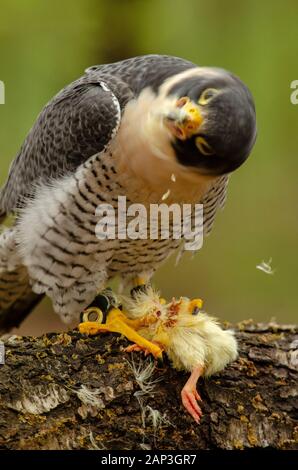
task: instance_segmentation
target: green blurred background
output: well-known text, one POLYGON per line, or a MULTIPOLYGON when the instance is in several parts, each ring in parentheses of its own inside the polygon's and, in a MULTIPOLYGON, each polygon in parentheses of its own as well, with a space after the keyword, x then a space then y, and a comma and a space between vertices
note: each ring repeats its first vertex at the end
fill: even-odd
MULTIPOLYGON (((177 295, 200 296, 204 299, 206 310, 222 319, 237 321, 248 318, 266 322, 274 317, 280 322, 294 322, 297 318, 297 234, 298 107, 290 103, 290 83, 298 77, 298 3, 292 0, 270 1, 248 0, 244 2, 215 0, 75 0, 55 0, 44 2, 37 0, 2 0, 0 8, 0 79, 6 84, 6 104, 0 106, 0 183, 4 182, 11 161, 43 105, 62 87, 79 76, 87 66, 148 53, 172 54, 189 59, 198 64, 224 67, 239 75, 250 88, 255 98, 258 118, 258 139, 250 159, 231 179, 226 207, 217 217, 214 232, 205 240, 203 249, 191 260, 188 254, 176 268, 172 259, 156 274, 155 283, 166 297, 177 295), (271 258, 275 272, 272 277, 256 269, 258 263, 271 258)), ((24 324, 20 333, 35 333, 56 328, 64 328, 52 313, 50 305, 46 300, 24 324)))

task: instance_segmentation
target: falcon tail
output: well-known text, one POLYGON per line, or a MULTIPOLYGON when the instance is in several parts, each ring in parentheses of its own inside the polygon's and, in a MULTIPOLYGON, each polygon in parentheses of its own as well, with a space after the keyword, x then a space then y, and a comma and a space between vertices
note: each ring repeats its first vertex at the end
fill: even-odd
POLYGON ((16 245, 14 229, 4 227, 0 233, 0 334, 6 332, 19 325, 43 297, 32 292, 29 282, 28 274, 25 267, 21 264, 16 251, 16 245))

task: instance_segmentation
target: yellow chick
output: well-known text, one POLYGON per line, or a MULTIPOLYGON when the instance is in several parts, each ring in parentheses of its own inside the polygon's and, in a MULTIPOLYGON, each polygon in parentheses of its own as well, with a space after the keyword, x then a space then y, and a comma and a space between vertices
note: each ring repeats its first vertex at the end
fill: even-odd
POLYGON ((112 331, 124 334, 133 343, 125 351, 145 351, 145 354, 151 353, 156 358, 161 358, 164 350, 176 369, 190 371, 191 375, 183 388, 181 394, 183 405, 195 420, 198 423, 203 412, 197 402, 202 400, 197 390, 197 382, 200 376, 207 377, 222 370, 226 365, 237 358, 237 343, 232 330, 223 330, 215 319, 201 311, 202 305, 202 299, 191 300, 185 297, 178 299, 173 298, 171 302, 167 303, 149 286, 145 291, 140 290, 136 292, 132 298, 121 297, 122 311, 114 304, 107 314, 106 321, 102 323, 103 317, 90 322, 90 314, 94 313, 94 308, 87 309, 83 315, 83 322, 79 326, 80 333, 95 334, 105 331, 112 331))

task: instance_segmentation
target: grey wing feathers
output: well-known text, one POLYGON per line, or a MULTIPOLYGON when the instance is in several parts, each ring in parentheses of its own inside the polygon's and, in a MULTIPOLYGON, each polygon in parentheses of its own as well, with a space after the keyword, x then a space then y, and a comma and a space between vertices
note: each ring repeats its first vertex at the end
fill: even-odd
POLYGON ((194 63, 177 57, 164 55, 153 55, 140 56, 109 64, 105 64, 92 66, 86 69, 85 72, 91 75, 95 73, 99 73, 102 75, 107 73, 114 76, 120 76, 129 86, 137 96, 145 87, 149 86, 155 91, 168 78, 187 69, 197 67, 194 63))
POLYGON ((65 88, 48 103, 40 114, 12 165, 8 179, 6 184, 0 193, 0 221, 3 216, 21 205, 23 198, 32 194, 37 183, 42 180, 47 181, 61 176, 68 172, 72 172, 84 161, 96 153, 100 152, 114 135, 123 109, 127 102, 135 96, 147 85, 156 90, 166 78, 189 68, 196 67, 193 63, 176 57, 153 55, 130 58, 116 63, 90 67, 86 70, 86 74, 65 88))
MULTIPOLYGON (((7 182, 0 194, 0 213, 8 213, 20 205, 24 197, 32 194, 37 183, 54 179, 75 171, 77 167, 91 156, 101 151, 106 146, 116 133, 121 117, 121 111, 119 101, 106 83, 101 80, 99 76, 85 76, 69 85, 51 100, 42 111, 26 139, 19 153, 12 164, 7 182)), ((111 81, 116 89, 115 78, 111 77, 111 81)))

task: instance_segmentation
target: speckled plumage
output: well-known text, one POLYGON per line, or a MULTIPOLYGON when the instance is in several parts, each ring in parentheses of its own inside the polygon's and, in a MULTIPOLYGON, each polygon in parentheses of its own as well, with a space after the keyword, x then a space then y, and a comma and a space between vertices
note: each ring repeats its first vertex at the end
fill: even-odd
MULTIPOLYGON (((126 280, 145 273, 150 277, 157 268, 183 241, 179 240, 98 240, 95 235, 96 218, 95 209, 101 203, 109 203, 115 207, 119 195, 127 195, 128 203, 141 202, 146 205, 160 202, 162 194, 169 188, 158 184, 151 186, 148 180, 145 185, 133 171, 127 171, 125 159, 134 158, 134 150, 123 158, 125 143, 133 141, 133 126, 138 126, 138 122, 129 123, 127 108, 131 109, 148 88, 153 98, 164 82, 179 73, 195 68, 194 64, 179 58, 153 55, 130 59, 113 64, 90 67, 84 76, 66 87, 45 106, 27 137, 11 167, 8 179, 0 194, 0 213, 17 212, 17 224, 9 232, 10 243, 15 245, 14 264, 11 264, 6 232, 2 236, 0 248, 0 316, 8 313, 20 299, 28 294, 29 281, 35 294, 46 294, 52 299, 54 308, 65 320, 75 317, 88 305, 111 277, 120 273, 126 280), (23 295, 15 287, 21 278, 26 280, 23 295), (15 286, 7 288, 7 272, 15 281, 15 286)), ((211 229, 216 211, 224 203, 228 174, 194 184, 187 194, 185 183, 182 189, 172 193, 171 202, 204 202, 205 228, 207 234, 211 229)), ((152 152, 150 141, 143 154, 152 152)), ((136 154, 142 163, 136 144, 136 154)))

